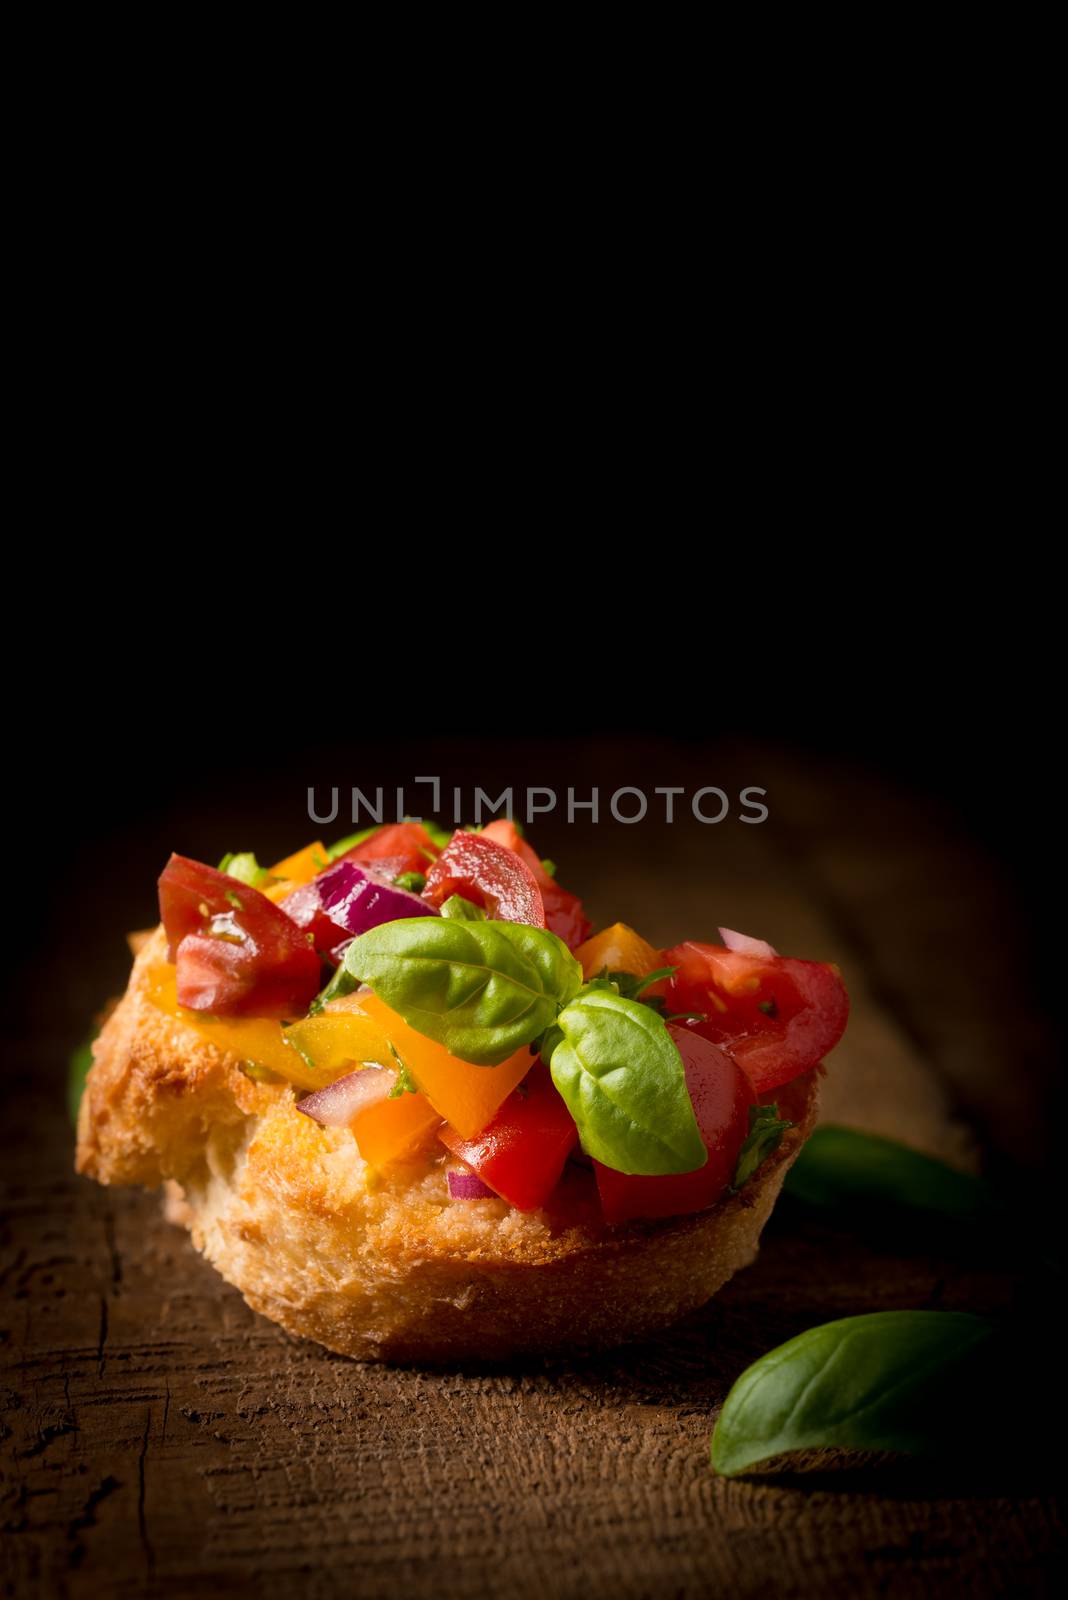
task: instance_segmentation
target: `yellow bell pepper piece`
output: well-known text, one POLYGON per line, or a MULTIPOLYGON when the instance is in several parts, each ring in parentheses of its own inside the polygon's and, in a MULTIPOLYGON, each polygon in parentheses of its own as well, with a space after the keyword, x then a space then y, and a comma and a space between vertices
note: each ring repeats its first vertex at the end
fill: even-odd
POLYGON ((641 978, 656 970, 664 964, 659 953, 626 924, 617 923, 595 934, 573 952, 582 965, 585 978, 589 980, 605 970, 626 972, 641 978))
POLYGON ((203 1038, 221 1048, 276 1073, 300 1088, 311 1089, 323 1087, 340 1074, 336 1071, 325 1073, 309 1065, 287 1041, 287 1034, 279 1022, 267 1019, 243 1018, 226 1019, 207 1015, 179 1006, 176 997, 176 972, 173 965, 162 963, 150 970, 147 989, 148 998, 162 1011, 177 1018, 203 1038))

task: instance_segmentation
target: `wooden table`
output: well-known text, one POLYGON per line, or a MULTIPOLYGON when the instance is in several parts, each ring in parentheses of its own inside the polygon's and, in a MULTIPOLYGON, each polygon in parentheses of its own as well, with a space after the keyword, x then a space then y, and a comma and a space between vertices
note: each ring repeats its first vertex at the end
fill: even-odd
MULTIPOLYGON (((5 1223, 0 1257, 4 1593, 61 1596, 195 1595, 528 1596, 1039 1594, 1054 1586, 1063 1551, 1060 1504, 1044 1471, 1004 1473, 991 1461, 967 1475, 911 1465, 804 1462, 786 1478, 722 1481, 708 1466, 708 1434, 728 1384, 753 1357, 804 1327, 840 1314, 898 1306, 997 1310, 1018 1290, 1011 1260, 956 1261, 930 1247, 866 1240, 784 1201, 769 1228, 760 1258, 705 1309, 657 1341, 596 1359, 515 1364, 507 1370, 428 1371, 359 1365, 294 1340, 253 1314, 162 1218, 157 1196, 105 1191, 75 1177, 61 1089, 63 1059, 95 981, 115 966, 115 948, 64 990, 18 1049, 5 1126, 5 1223)), ((781 948, 840 962, 854 995, 853 1023, 828 1076, 827 1115, 895 1134, 967 1166, 984 1143, 1006 1170, 1039 1150, 1049 1047, 1006 939, 993 973, 988 931, 1013 916, 1012 895, 980 853, 937 814, 853 772, 833 773, 778 759, 760 772, 772 795, 772 822, 761 828, 660 830, 653 854, 639 850, 640 830, 600 829, 581 835, 582 869, 568 875, 603 921, 622 916, 655 940, 713 934, 717 921, 769 936, 781 948)), ((544 829, 548 853, 576 859, 576 830, 544 829)))

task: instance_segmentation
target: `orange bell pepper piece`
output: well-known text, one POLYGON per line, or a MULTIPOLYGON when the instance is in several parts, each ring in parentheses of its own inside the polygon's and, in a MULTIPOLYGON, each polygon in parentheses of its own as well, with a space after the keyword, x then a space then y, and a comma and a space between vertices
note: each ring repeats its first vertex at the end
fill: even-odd
POLYGON ((482 1131, 534 1062, 526 1045, 497 1067, 482 1067, 465 1062, 412 1028, 368 989, 331 1002, 323 1012, 287 1030, 290 1044, 309 1056, 326 1079, 332 1080, 352 1061, 363 1061, 396 1067, 398 1056, 433 1109, 466 1139, 482 1131))
POLYGON ((309 882, 329 864, 327 850, 321 841, 315 841, 299 851, 279 862, 270 869, 271 876, 280 881, 266 886, 262 891, 273 903, 278 903, 295 889, 309 882))
POLYGON ((421 1091, 440 1115, 464 1138, 472 1138, 488 1124, 505 1100, 529 1071, 534 1060, 527 1045, 495 1067, 476 1066, 450 1054, 443 1046, 417 1032, 370 991, 355 996, 364 1015, 378 1022, 421 1091))
POLYGON ((360 1112, 351 1125, 361 1154, 368 1164, 379 1169, 414 1155, 433 1138, 443 1121, 440 1115, 423 1095, 406 1092, 393 1099, 388 1098, 360 1112))
POLYGON ((659 953, 626 924, 617 923, 597 933, 573 952, 581 964, 586 980, 592 979, 605 970, 626 972, 640 978, 656 970, 664 964, 659 953))

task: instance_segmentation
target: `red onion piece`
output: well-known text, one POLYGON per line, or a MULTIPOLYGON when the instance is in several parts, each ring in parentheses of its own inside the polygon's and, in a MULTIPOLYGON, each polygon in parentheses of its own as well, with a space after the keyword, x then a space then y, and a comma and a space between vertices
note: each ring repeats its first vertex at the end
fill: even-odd
POLYGON ((450 1168, 447 1173, 447 1178, 450 1197, 454 1199, 469 1200, 485 1198, 499 1198, 495 1191, 488 1186, 471 1170, 464 1168, 450 1168))
POLYGON ((777 957, 777 951, 767 942, 721 927, 719 931, 722 942, 727 948, 736 953, 763 958, 777 957))
POLYGON ((396 1073, 390 1069, 373 1066, 366 1066, 297 1101, 296 1109, 326 1127, 347 1127, 361 1111, 387 1098, 396 1081, 396 1073))
POLYGON ((384 875, 371 866, 341 859, 315 879, 322 910, 336 926, 353 935, 358 935, 384 923, 397 919, 438 914, 419 895, 397 887, 384 875))

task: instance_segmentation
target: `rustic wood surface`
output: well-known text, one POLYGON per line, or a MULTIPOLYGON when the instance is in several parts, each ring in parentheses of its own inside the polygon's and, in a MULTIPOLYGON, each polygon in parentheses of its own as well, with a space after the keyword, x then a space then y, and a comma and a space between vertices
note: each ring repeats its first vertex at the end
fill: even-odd
MULTIPOLYGON (((980 1462, 971 1470, 809 1460, 785 1477, 719 1480, 708 1465, 709 1431, 729 1383, 751 1359, 792 1333, 833 1316, 890 1307, 1000 1309, 1019 1291, 1011 1259, 953 1259, 933 1244, 863 1240, 784 1201, 770 1225, 759 1260, 703 1310, 657 1341, 590 1360, 518 1363, 506 1370, 431 1371, 355 1364, 289 1337, 251 1312, 162 1218, 158 1196, 105 1191, 75 1177, 61 1087, 63 1060, 89 987, 115 964, 112 950, 79 979, 9 1063, 2 1250, 2 1539, 5 1594, 79 1597, 232 1593, 481 1596, 1044 1594, 1063 1579, 1062 1504, 1041 1464, 980 1462)), ((991 981, 988 928, 1012 915, 1011 895, 979 852, 940 818, 856 774, 830 774, 782 761, 771 773, 772 824, 723 832, 682 827, 659 834, 655 860, 639 853, 639 830, 604 829, 582 836, 583 870, 566 874, 602 920, 625 918, 655 940, 713 934, 717 921, 767 935, 781 948, 840 962, 854 995, 853 1023, 828 1075, 826 1115, 886 1131, 968 1166, 990 1150, 1008 1163, 1035 1151, 1049 1044, 1020 1002, 1027 976, 1002 959, 991 981), (1018 1092, 1005 1090, 1011 1058, 1018 1092)), ((552 855, 576 854, 575 833, 550 838, 552 855)))

